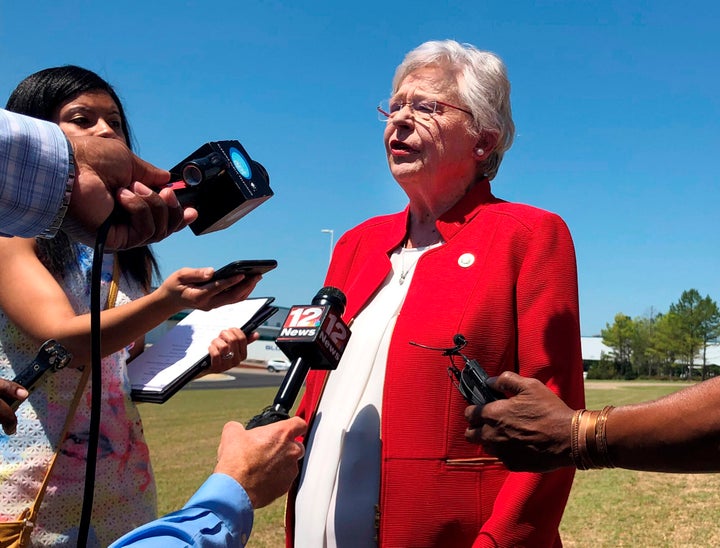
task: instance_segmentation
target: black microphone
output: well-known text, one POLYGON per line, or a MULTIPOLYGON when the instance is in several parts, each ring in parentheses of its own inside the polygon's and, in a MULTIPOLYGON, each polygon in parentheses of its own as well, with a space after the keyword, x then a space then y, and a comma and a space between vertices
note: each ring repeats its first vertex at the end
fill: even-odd
POLYGON ((289 413, 304 383, 310 369, 327 370, 336 369, 350 337, 351 333, 348 327, 342 319, 347 300, 343 292, 337 288, 328 286, 321 289, 312 300, 312 305, 297 305, 292 307, 276 340, 276 344, 291 360, 291 365, 280 387, 272 404, 250 420, 246 427, 248 429, 288 419, 289 413))

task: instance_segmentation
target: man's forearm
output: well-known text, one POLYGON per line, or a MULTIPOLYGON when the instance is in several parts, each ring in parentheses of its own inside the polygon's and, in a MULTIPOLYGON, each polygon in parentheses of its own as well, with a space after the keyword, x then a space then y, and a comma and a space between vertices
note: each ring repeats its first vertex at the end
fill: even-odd
POLYGON ((130 532, 112 544, 110 548, 130 547, 135 548, 168 548, 189 546, 207 548, 224 548, 228 546, 244 546, 248 541, 253 522, 253 508, 243 488, 232 478, 224 474, 213 474, 197 491, 182 510, 169 514, 130 532))
POLYGON ((69 152, 67 140, 59 127, 51 123, 27 117, 0 109, 0 233, 12 236, 30 237, 41 234, 53 224, 62 205, 69 173, 69 152))

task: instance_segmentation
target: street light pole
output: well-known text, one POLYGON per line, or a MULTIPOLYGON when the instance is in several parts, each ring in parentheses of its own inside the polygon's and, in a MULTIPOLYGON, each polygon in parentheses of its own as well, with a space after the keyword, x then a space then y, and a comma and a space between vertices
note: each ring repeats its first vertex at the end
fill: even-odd
POLYGON ((321 229, 322 234, 323 233, 327 233, 330 235, 329 256, 329 262, 331 261, 334 241, 334 230, 332 229, 321 229))

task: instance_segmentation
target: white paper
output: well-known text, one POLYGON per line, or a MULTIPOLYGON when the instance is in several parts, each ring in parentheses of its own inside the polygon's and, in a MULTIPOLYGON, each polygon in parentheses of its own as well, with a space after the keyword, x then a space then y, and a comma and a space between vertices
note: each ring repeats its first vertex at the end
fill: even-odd
POLYGON ((242 327, 268 302, 269 298, 259 298, 246 300, 214 309, 210 311, 194 310, 169 331, 157 342, 128 364, 128 374, 132 390, 138 390, 162 392, 164 388, 183 375, 207 355, 210 343, 218 336, 221 331, 230 327, 242 327))

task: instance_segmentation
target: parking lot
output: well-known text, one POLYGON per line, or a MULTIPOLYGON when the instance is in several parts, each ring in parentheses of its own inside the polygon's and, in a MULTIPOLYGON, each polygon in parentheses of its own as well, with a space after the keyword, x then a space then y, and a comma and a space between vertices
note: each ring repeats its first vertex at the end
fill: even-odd
POLYGON ((210 374, 191 381, 184 389, 204 389, 211 388, 215 389, 228 388, 244 388, 259 387, 280 386, 285 376, 285 372, 268 372, 264 367, 254 366, 243 366, 231 369, 221 374, 210 374))

